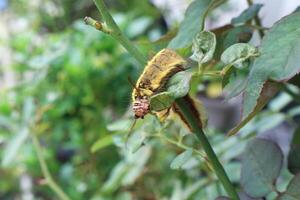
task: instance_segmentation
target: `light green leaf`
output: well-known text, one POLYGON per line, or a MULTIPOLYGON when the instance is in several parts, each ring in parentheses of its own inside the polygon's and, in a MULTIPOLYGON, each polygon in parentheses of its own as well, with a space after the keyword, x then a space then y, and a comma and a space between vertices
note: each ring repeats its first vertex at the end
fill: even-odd
POLYGON ((107 125, 107 129, 110 131, 122 131, 127 130, 129 129, 132 122, 132 120, 128 119, 121 119, 107 125))
POLYGON ((253 18, 258 15, 258 13, 263 6, 263 4, 254 4, 252 5, 245 10, 237 17, 232 19, 231 23, 234 24, 242 24, 247 22, 253 18))
POLYGON ((243 109, 243 118, 247 117, 254 109, 256 106, 264 84, 269 79, 277 81, 285 81, 291 78, 300 71, 300 64, 299 66, 300 58, 299 56, 300 52, 300 12, 295 13, 284 18, 274 25, 271 29, 263 39, 262 44, 260 50, 260 56, 256 59, 252 68, 249 76, 249 80, 245 91, 243 109))
POLYGON ((145 165, 146 165, 151 155, 151 148, 148 146, 144 146, 144 147, 139 150, 139 151, 132 154, 132 159, 129 161, 131 162, 130 164, 131 166, 129 170, 125 176, 124 176, 122 181, 122 185, 132 185, 143 173, 145 169, 145 165))
POLYGON ((9 142, 4 150, 3 155, 2 163, 1 163, 3 167, 8 167, 15 159, 21 147, 24 143, 29 135, 29 131, 27 127, 25 128, 24 128, 11 139, 13 140, 9 141, 9 142))
POLYGON ((152 96, 151 95, 150 102, 151 107, 150 105, 152 111, 161 111, 167 108, 171 107, 171 106, 175 100, 175 98, 171 96, 169 92, 162 92, 152 96))
POLYGON ((123 178, 130 169, 131 166, 126 163, 125 161, 121 161, 116 165, 115 166, 111 172, 108 179, 103 185, 101 189, 101 192, 105 194, 110 194, 114 192, 120 186, 123 179, 123 178))
POLYGON ((167 88, 165 92, 162 92, 152 96, 150 99, 150 104, 151 110, 156 111, 160 111, 170 107, 175 100, 176 99, 184 96, 187 95, 190 89, 190 83, 192 76, 192 72, 183 71, 175 74, 168 82, 166 86, 167 88))
POLYGON ((265 139, 259 139, 257 138, 250 141, 247 145, 245 151, 243 155, 242 163, 241 178, 241 183, 245 191, 249 196, 257 198, 262 197, 268 194, 274 190, 274 183, 280 172, 282 166, 283 160, 283 154, 280 149, 278 145, 272 142, 265 139))
POLYGON ((184 48, 191 45, 193 39, 196 35, 198 33, 202 30, 203 30, 203 21, 204 21, 208 11, 213 4, 214 0, 194 0, 188 7, 185 13, 184 19, 180 25, 179 31, 178 32, 175 38, 172 39, 168 46, 169 48, 173 49, 184 48))
POLYGON ((27 97, 29 98, 25 99, 23 108, 22 113, 22 123, 19 132, 15 134, 11 140, 9 141, 4 150, 3 154, 3 158, 1 164, 3 167, 7 167, 14 161, 20 150, 22 146, 25 142, 29 135, 30 131, 29 129, 30 123, 33 117, 33 114, 35 107, 32 97, 27 97))
POLYGON ((193 150, 191 149, 189 149, 187 150, 175 157, 175 159, 171 162, 170 167, 172 169, 180 169, 192 156, 193 150))
POLYGON ((142 131, 138 131, 134 133, 130 136, 130 137, 127 142, 127 145, 126 145, 129 151, 129 152, 133 153, 137 152, 144 144, 145 139, 146 141, 146 132, 142 131))
POLYGON ((226 49, 221 56, 221 61, 226 65, 231 65, 237 68, 241 68, 244 66, 246 66, 245 61, 252 57, 258 56, 258 53, 256 48, 249 44, 245 43, 239 43, 235 44, 226 49))
POLYGON ((193 73, 185 71, 181 71, 183 72, 179 72, 176 74, 168 81, 167 86, 167 92, 169 92, 171 96, 172 96, 175 98, 179 98, 187 95, 190 89, 190 84, 193 73))
POLYGON ((216 38, 215 34, 209 31, 201 31, 201 32, 197 34, 195 38, 193 40, 193 44, 192 48, 193 54, 191 57, 191 59, 199 63, 205 63, 211 60, 215 51, 216 45, 216 38))
POLYGON ((100 150, 112 144, 113 144, 113 136, 115 135, 106 135, 106 136, 99 139, 92 145, 91 150, 92 153, 96 153, 95 152, 100 150))
POLYGON ((286 192, 284 192, 282 196, 278 199, 281 200, 299 200, 300 198, 300 174, 297 174, 290 182, 287 188, 286 192))

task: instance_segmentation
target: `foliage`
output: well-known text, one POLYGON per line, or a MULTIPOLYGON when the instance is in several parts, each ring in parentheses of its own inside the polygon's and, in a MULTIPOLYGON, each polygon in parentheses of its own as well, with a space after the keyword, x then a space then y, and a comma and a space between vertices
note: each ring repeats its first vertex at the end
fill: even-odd
MULTIPOLYGON (((28 176, 34 185, 29 191, 38 199, 56 199, 52 191, 45 182, 45 174, 36 153, 34 138, 38 137, 42 150, 40 154, 45 160, 54 182, 72 199, 227 199, 227 195, 220 181, 214 174, 214 165, 195 136, 180 120, 171 114, 163 124, 154 116, 148 115, 142 120, 137 121, 132 130, 133 117, 129 107, 132 88, 127 77, 137 78, 142 68, 130 54, 114 39, 121 39, 118 35, 111 37, 83 24, 82 18, 86 15, 97 15, 93 2, 65 1, 60 2, 48 1, 39 7, 32 7, 23 2, 23 10, 16 6, 17 1, 12 1, 10 11, 17 10, 21 18, 31 25, 35 23, 35 28, 27 27, 23 30, 13 32, 9 41, 0 40, 12 53, 12 64, 9 70, 13 71, 16 82, 12 88, 1 89, 0 110, 0 143, 4 150, 0 152, 1 164, 0 173, 3 181, 0 181, 0 199, 9 199, 16 198, 25 193, 18 185, 28 176), (61 13, 49 15, 48 5, 55 5, 61 13), (21 13, 33 10, 28 17, 21 13), (132 132, 127 140, 125 134, 132 132), (30 22, 34 18, 38 20, 30 22)), ((138 45, 144 54, 166 47, 174 49, 187 59, 190 58, 187 70, 176 74, 169 80, 164 91, 151 97, 151 109, 156 112, 169 107, 178 99, 199 88, 205 88, 201 93, 206 93, 210 85, 218 85, 224 89, 227 100, 242 93, 243 116, 241 120, 229 133, 232 137, 226 136, 226 131, 217 129, 213 124, 205 129, 206 135, 227 174, 241 197, 275 199, 299 199, 299 126, 299 87, 297 83, 299 68, 300 13, 296 11, 280 20, 267 31, 257 23, 261 4, 254 4, 232 20, 231 24, 212 30, 207 30, 204 21, 219 5, 224 5, 225 1, 217 0, 194 1, 189 5, 176 35, 169 33, 162 35, 166 30, 165 24, 160 21, 162 17, 160 11, 145 1, 108 2, 108 7, 121 30, 138 45), (274 137, 261 139, 264 132, 273 131, 283 123, 287 123, 296 130, 288 152, 278 145, 274 137), (261 38, 261 44, 256 48, 249 42, 255 30, 266 35, 261 38), (152 43, 147 40, 154 35, 161 35, 160 39, 152 43), (282 164, 287 157, 288 167, 282 164), (287 84, 292 78, 295 85, 287 84)), ((201 116, 205 113, 201 107, 201 116)))

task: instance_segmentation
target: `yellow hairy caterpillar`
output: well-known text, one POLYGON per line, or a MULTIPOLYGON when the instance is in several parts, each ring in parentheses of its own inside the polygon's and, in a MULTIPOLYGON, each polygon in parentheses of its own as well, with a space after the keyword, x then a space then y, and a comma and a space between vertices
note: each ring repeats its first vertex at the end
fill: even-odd
MULTIPOLYGON (((140 118, 144 118, 146 114, 150 113, 150 97, 160 92, 164 91, 168 80, 175 74, 178 72, 185 70, 186 61, 179 55, 174 51, 170 49, 164 49, 159 52, 149 61, 134 87, 132 94, 133 105, 133 109, 136 119, 140 118)), ((192 112, 194 116, 193 117, 198 120, 200 126, 204 128, 206 119, 201 115, 199 111, 203 110, 198 102, 194 100, 188 95, 182 98, 186 104, 192 112)), ((160 120, 162 121, 166 118, 169 113, 170 109, 171 109, 188 128, 191 129, 182 114, 178 106, 174 102, 173 105, 169 108, 155 113, 160 120)))
POLYGON ((163 49, 154 56, 148 63, 144 69, 143 73, 140 76, 133 90, 132 94, 133 106, 133 110, 135 114, 135 118, 142 118, 150 112, 150 105, 149 98, 153 95, 163 91, 166 84, 169 78, 178 72, 184 70, 184 66, 186 62, 183 58, 174 51, 170 49, 163 49))

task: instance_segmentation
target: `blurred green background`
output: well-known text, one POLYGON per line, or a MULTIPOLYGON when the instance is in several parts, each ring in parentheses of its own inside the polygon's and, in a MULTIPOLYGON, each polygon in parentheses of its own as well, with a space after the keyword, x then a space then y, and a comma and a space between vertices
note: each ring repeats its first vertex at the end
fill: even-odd
MULTIPOLYGON (((212 199, 225 194, 220 184, 199 152, 192 155, 179 169, 170 169, 170 163, 180 153, 193 147, 200 148, 197 139, 184 128, 171 120, 162 125, 153 117, 149 116, 134 128, 134 132, 128 141, 129 151, 125 146, 125 139, 133 119, 130 107, 130 98, 132 87, 128 81, 129 76, 135 81, 143 68, 112 38, 93 29, 83 23, 84 16, 91 16, 97 19, 99 15, 92 1, 68 0, 52 0, 36 1, 14 0, 8 1, 2 0, 0 4, 1 14, 1 34, 0 41, 1 63, 0 74, 1 78, 0 93, 0 157, 1 161, 0 174, 0 199, 59 199, 45 183, 30 135, 35 133, 39 138, 47 164, 54 179, 72 200, 88 199, 96 200, 109 199, 143 199, 147 200, 162 199, 180 200, 185 199, 212 199), (179 146, 177 141, 184 141, 184 145, 179 146)), ((166 45, 164 40, 153 42, 167 32, 169 28, 160 10, 147 1, 136 0, 108 1, 108 6, 118 24, 128 37, 149 57, 166 45)), ((240 163, 238 157, 244 149, 247 138, 262 131, 259 124, 265 119, 276 118, 267 129, 275 127, 285 119, 278 106, 286 105, 292 100, 285 96, 277 99, 281 104, 274 102, 275 108, 264 112, 237 137, 224 139, 224 132, 215 128, 208 129, 207 134, 233 182, 238 183, 240 174, 240 163)))

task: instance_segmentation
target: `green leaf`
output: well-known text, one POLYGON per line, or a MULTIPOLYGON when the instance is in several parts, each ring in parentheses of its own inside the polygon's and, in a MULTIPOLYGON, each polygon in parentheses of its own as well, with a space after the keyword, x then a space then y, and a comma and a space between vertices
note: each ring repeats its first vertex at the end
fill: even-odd
POLYGON ((262 197, 268 194, 274 190, 274 185, 275 181, 279 174, 282 166, 283 160, 283 155, 278 145, 272 142, 265 139, 259 139, 257 138, 250 141, 247 145, 245 151, 243 155, 242 163, 241 178, 241 183, 246 193, 250 196, 256 198, 262 197))
POLYGON ((122 181, 122 185, 131 185, 142 175, 145 170, 145 166, 147 163, 151 155, 151 150, 150 146, 145 147, 144 145, 144 147, 139 150, 139 151, 132 154, 131 153, 130 164, 130 168, 126 175, 124 176, 122 181))
POLYGON ((245 61, 252 57, 258 56, 258 53, 256 48, 249 44, 245 43, 239 43, 235 44, 226 49, 221 56, 221 61, 226 65, 231 65, 237 68, 241 68, 244 66, 246 66, 245 61))
POLYGON ((245 90, 244 98, 243 111, 243 118, 247 117, 254 109, 261 94, 263 86, 268 79, 270 79, 281 82, 287 80, 291 78, 300 71, 300 64, 299 66, 300 58, 299 56, 300 52, 300 13, 298 12, 282 19, 271 28, 271 29, 263 39, 262 44, 260 50, 260 56, 255 60, 249 76, 249 80, 247 86, 245 90))
POLYGON ((164 92, 162 92, 152 96, 150 99, 150 104, 151 110, 156 111, 160 111, 170 107, 175 100, 176 99, 184 96, 187 95, 190 89, 190 83, 192 76, 192 72, 183 71, 177 73, 171 78, 170 79, 167 84, 167 90, 164 92))
POLYGON ((18 133, 17 133, 7 145, 5 149, 4 148, 2 163, 0 164, 4 167, 8 167, 16 158, 22 146, 25 142, 29 135, 29 131, 28 128, 24 128, 18 133))
POLYGON ((225 33, 223 40, 221 43, 223 44, 223 49, 225 49, 236 43, 245 43, 249 42, 252 36, 253 32, 253 30, 246 26, 239 26, 232 29, 231 29, 225 33))
POLYGON ((145 138, 146 140, 146 134, 147 136, 146 132, 140 130, 136 132, 131 135, 127 142, 127 145, 126 145, 129 150, 129 152, 134 153, 138 151, 143 145, 144 147, 145 138))
POLYGON ((291 173, 296 174, 299 172, 300 172, 300 127, 298 127, 295 131, 293 137, 292 144, 291 142, 290 150, 288 156, 288 168, 291 173))
POLYGON ((193 54, 191 57, 191 59, 199 63, 205 63, 211 60, 215 51, 216 45, 216 38, 215 34, 209 31, 201 31, 201 32, 197 34, 195 38, 193 40, 193 44, 192 48, 193 54))
POLYGON ((221 197, 218 197, 214 200, 230 200, 230 198, 223 196, 219 196, 221 197))
POLYGON ((112 144, 113 144, 113 136, 115 135, 106 135, 106 136, 101 138, 94 143, 91 148, 91 152, 94 153, 97 151, 98 151, 112 144))
POLYGON ((152 111, 161 111, 167 108, 171 107, 171 106, 175 100, 175 98, 171 96, 169 92, 162 92, 152 96, 151 95, 150 102, 151 107, 150 105, 152 111))
POLYGON ((284 192, 282 196, 280 196, 279 200, 299 200, 300 198, 300 174, 297 174, 290 182, 288 186, 286 191, 284 192))
POLYGON ((258 13, 263 6, 263 4, 254 4, 252 5, 241 13, 238 17, 232 19, 231 23, 234 24, 242 24, 247 22, 253 18, 258 15, 258 13))
POLYGON ((293 11, 296 12, 300 12, 300 6, 299 6, 293 11))
POLYGON ((132 120, 128 119, 121 119, 107 125, 107 129, 110 131, 122 131, 127 130, 129 129, 132 122, 132 120))
POLYGON ((249 42, 252 36, 253 32, 253 30, 246 26, 241 26, 235 27, 225 26, 225 31, 222 31, 221 34, 216 33, 217 37, 217 45, 215 53, 215 57, 216 59, 220 59, 220 57, 224 50, 236 43, 245 43, 249 42))
POLYGON ((231 67, 231 68, 228 69, 222 78, 222 88, 223 88, 229 83, 231 75, 235 72, 235 69, 231 67))
POLYGON ((179 72, 176 74, 168 81, 167 86, 167 92, 169 92, 171 96, 172 96, 175 98, 179 98, 187 95, 190 89, 190 84, 193 73, 192 72, 182 71, 183 72, 179 72))
POLYGON ((243 118, 241 122, 229 131, 228 136, 230 136, 234 135, 250 121, 269 101, 278 91, 278 87, 276 83, 270 82, 266 82, 262 90, 256 106, 252 112, 248 114, 245 118, 243 118))
POLYGON ((110 194, 114 192, 118 188, 127 172, 129 171, 131 166, 126 163, 125 161, 121 161, 116 165, 114 167, 110 174, 108 179, 103 185, 101 189, 101 192, 105 194, 110 194))
POLYGON ((191 45, 193 39, 196 35, 198 33, 202 30, 203 30, 203 20, 204 22, 206 16, 209 9, 213 4, 214 0, 194 0, 188 7, 185 13, 184 19, 180 25, 180 27, 178 32, 175 38, 172 39, 168 46, 168 47, 173 49, 184 48, 191 45))
POLYGON ((170 167, 172 169, 180 169, 192 156, 193 150, 191 149, 189 149, 187 150, 175 157, 175 159, 171 162, 170 167))
POLYGON ((29 97, 25 99, 23 108, 22 113, 22 124, 18 133, 14 135, 12 139, 9 141, 4 150, 3 154, 3 158, 1 164, 4 167, 8 167, 16 158, 22 146, 25 142, 29 135, 30 131, 29 129, 30 123, 33 117, 33 115, 35 108, 34 102, 32 97, 29 97))

